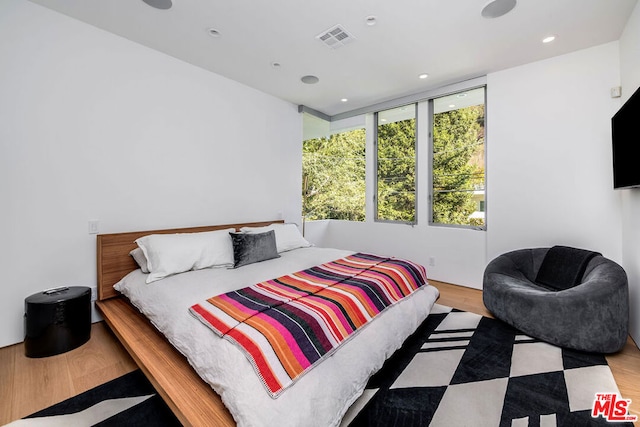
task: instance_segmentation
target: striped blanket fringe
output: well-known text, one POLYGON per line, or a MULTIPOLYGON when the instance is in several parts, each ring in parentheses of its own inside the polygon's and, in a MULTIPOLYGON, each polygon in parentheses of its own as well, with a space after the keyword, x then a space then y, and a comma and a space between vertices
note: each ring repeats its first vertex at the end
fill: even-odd
POLYGON ((357 253, 340 259, 241 289, 216 296, 190 307, 190 312, 218 335, 239 346, 252 364, 271 397, 275 398, 310 369, 319 363, 376 316, 427 283, 425 267, 407 260, 357 253))

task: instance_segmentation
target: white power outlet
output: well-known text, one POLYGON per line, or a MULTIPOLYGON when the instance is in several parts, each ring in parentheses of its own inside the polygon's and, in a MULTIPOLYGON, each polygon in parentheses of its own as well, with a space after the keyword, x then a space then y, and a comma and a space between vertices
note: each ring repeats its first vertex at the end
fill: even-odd
POLYGON ((621 97, 621 86, 615 86, 610 89, 610 94, 611 98, 617 98, 621 97))
POLYGON ((97 220, 89 220, 88 223, 88 233, 91 234, 98 234, 99 232, 99 221, 97 220))
POLYGON ((91 301, 93 302, 97 300, 97 286, 96 288, 95 286, 90 288, 91 292, 91 301))
POLYGON ((429 266, 435 266, 436 262, 436 261, 435 257, 429 257, 428 262, 429 262, 429 266))

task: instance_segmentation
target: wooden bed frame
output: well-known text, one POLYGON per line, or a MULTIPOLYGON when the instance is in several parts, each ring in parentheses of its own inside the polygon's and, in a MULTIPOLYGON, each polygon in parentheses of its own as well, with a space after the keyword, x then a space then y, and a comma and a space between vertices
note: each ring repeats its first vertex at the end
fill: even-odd
POLYGON ((96 304, 107 323, 164 400, 183 425, 192 426, 236 426, 235 422, 220 398, 207 383, 203 381, 191 367, 184 356, 171 345, 159 331, 123 296, 113 289, 113 285, 130 272, 139 267, 128 253, 136 247, 135 240, 144 235, 211 231, 233 227, 237 229, 247 226, 263 226, 284 221, 280 220, 212 226, 107 234, 97 235, 97 281, 98 300, 96 304))

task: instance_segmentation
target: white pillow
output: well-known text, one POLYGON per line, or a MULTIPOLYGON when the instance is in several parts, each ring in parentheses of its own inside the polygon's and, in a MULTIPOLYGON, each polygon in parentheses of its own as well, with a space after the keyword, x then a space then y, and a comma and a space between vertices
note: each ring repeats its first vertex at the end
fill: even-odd
POLYGON ((147 264, 150 274, 145 281, 149 283, 171 275, 191 270, 195 270, 212 267, 232 267, 234 262, 232 241, 229 232, 235 232, 235 228, 198 233, 158 234, 145 236, 135 241, 142 250, 147 260, 147 264))
POLYGON ((135 261, 141 270, 142 272, 148 274, 149 272, 149 268, 148 270, 146 255, 145 257, 144 253, 140 247, 133 249, 129 254, 135 261))
POLYGON ((277 252, 279 253, 303 247, 310 247, 311 245, 301 234, 296 224, 291 223, 285 224, 279 223, 275 223, 268 226, 262 227, 242 227, 239 231, 253 234, 258 233, 262 233, 273 229, 275 233, 277 252))

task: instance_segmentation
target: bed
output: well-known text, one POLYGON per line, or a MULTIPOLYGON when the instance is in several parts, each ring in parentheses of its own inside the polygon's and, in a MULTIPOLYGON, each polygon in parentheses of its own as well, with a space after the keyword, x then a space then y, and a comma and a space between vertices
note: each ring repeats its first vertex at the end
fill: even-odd
MULTIPOLYGON (((199 343, 210 331, 185 310, 178 310, 178 317, 164 320, 164 316, 150 315, 151 321, 135 307, 138 296, 147 292, 147 287, 135 285, 136 291, 130 294, 131 301, 118 293, 113 286, 126 276, 130 281, 141 280, 142 274, 129 254, 136 246, 135 240, 148 234, 192 233, 236 228, 265 226, 275 221, 264 222, 99 235, 97 240, 98 270, 98 306, 107 323, 181 422, 186 425, 218 425, 223 426, 252 425, 262 422, 268 425, 278 418, 278 424, 301 424, 297 414, 289 417, 287 408, 295 407, 306 413, 321 412, 313 414, 313 419, 322 425, 337 425, 347 408, 359 395, 366 380, 420 323, 428 314, 438 295, 436 288, 426 285, 407 301, 387 309, 378 317, 387 319, 384 329, 389 336, 383 339, 385 331, 369 325, 333 354, 275 399, 266 393, 246 357, 231 344, 225 341, 196 349, 195 354, 215 352, 231 353, 233 362, 223 366, 205 367, 202 363, 217 363, 197 355, 183 356, 188 345, 181 342, 179 324, 184 324, 195 331, 199 343), (333 370, 341 377, 350 376, 349 371, 339 372, 346 365, 350 370, 363 371, 356 373, 359 379, 352 384, 337 385, 335 397, 326 390, 333 390, 333 384, 321 384, 333 370), (379 340, 390 343, 364 357, 376 359, 365 368, 348 362, 362 356, 362 346, 379 340), (327 404, 335 414, 325 414, 323 401, 337 400, 327 404), (235 381, 216 379, 222 374, 239 379, 235 381)), ((351 254, 351 252, 322 248, 303 248, 281 253, 279 258, 234 270, 212 269, 174 276, 157 282, 161 299, 180 300, 185 307, 207 296, 206 290, 194 289, 192 293, 171 293, 189 286, 194 276, 223 278, 230 288, 237 288, 241 282, 246 286, 290 272, 351 254)))

